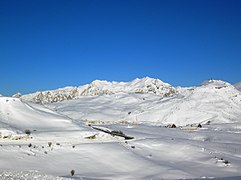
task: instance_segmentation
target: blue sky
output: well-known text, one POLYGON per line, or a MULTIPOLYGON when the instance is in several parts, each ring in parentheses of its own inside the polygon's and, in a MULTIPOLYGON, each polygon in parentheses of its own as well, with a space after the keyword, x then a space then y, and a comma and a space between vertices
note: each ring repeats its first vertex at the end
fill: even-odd
POLYGON ((28 0, 0 0, 0 94, 11 95, 17 92, 28 93, 43 90, 53 89, 70 85, 76 86, 85 84, 97 79, 113 81, 126 81, 147 76, 160 79, 175 86, 187 86, 198 85, 203 81, 211 78, 224 80, 233 83, 241 81, 241 0, 164 0, 148 0, 144 1, 140 0, 64 0, 28 0))

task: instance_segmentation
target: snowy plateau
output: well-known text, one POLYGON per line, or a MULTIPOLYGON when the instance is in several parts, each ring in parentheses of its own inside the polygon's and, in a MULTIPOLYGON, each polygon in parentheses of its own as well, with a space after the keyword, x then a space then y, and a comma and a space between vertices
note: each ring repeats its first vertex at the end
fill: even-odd
POLYGON ((218 179, 222 180, 229 179, 241 179, 241 101, 240 82, 234 85, 218 80, 206 80, 202 85, 194 87, 174 87, 157 79, 147 77, 129 82, 110 82, 97 80, 87 85, 76 87, 67 87, 59 89, 23 95, 19 93, 11 97, 0 96, 0 179, 28 180, 37 179, 51 180, 56 179, 60 180, 71 179, 218 179))

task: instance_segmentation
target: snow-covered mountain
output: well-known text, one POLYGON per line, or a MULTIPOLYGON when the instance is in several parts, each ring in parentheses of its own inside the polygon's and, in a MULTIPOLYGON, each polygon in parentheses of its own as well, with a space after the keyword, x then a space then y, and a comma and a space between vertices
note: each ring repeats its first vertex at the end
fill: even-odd
MULTIPOLYGON (((77 99, 83 96, 109 95, 113 94, 122 93, 126 93, 130 94, 134 93, 139 94, 153 94, 157 95, 161 97, 170 97, 176 94, 175 88, 168 84, 161 81, 162 80, 145 77, 147 78, 138 79, 138 78, 130 82, 112 82, 96 80, 89 84, 83 86, 75 87, 67 87, 49 91, 38 92, 21 96, 21 100, 22 99, 38 103, 45 104, 49 103, 58 102, 65 100, 77 99)), ((18 93, 16 96, 20 97, 18 93)))
POLYGON ((85 120, 88 122, 107 123, 126 122, 152 124, 168 124, 173 123, 179 126, 183 126, 195 123, 205 123, 209 122, 218 123, 240 122, 241 110, 241 93, 230 84, 226 82, 215 80, 211 80, 198 87, 186 88, 177 88, 175 91, 177 96, 165 97, 165 98, 151 94, 123 94, 113 94, 106 96, 87 97, 83 96, 75 100, 50 104, 47 106, 76 120, 85 120))
POLYGON ((241 91, 241 82, 237 82, 239 83, 235 83, 234 86, 234 87, 240 91, 241 91))
POLYGON ((175 88, 159 79, 147 78, 137 79, 130 82, 112 82, 96 80, 89 84, 78 87, 67 87, 55 90, 41 92, 25 95, 18 94, 14 97, 19 97, 24 100, 31 101, 42 104, 46 104, 53 103, 49 107, 76 120, 82 120, 100 122, 111 122, 122 121, 157 124, 168 124, 173 123, 180 126, 196 123, 205 123, 210 121, 218 123, 236 122, 240 121, 241 111, 241 93, 233 86, 226 82, 218 80, 212 80, 206 81, 201 85, 196 87, 184 88, 179 87, 175 88), (73 100, 71 101, 60 102, 64 100, 73 100))

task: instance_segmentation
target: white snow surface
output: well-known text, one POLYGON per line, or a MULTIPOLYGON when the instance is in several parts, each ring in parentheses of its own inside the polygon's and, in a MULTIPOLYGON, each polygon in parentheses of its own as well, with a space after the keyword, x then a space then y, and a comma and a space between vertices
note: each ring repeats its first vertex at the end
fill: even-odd
POLYGON ((65 128, 72 129, 78 129, 79 127, 73 124, 71 120, 66 117, 55 112, 42 106, 32 103, 27 103, 18 98, 4 97, 0 97, 0 125, 1 127, 5 127, 14 130, 18 130, 22 131, 26 129, 39 130, 47 130, 45 129, 57 130, 65 128))
MULTIPOLYGON (((28 95, 23 98, 0 97, 0 179, 6 180, 31 179, 61 180, 68 179, 223 179, 241 179, 241 95, 239 91, 227 82, 213 80, 205 82, 202 86, 187 88, 174 88, 168 85, 175 93, 171 95, 161 95, 152 91, 142 91, 145 93, 136 93, 136 87, 140 87, 138 83, 112 83, 100 81, 94 81, 94 87, 100 87, 99 83, 103 86, 102 90, 112 91, 93 95, 91 92, 101 92, 99 89, 95 91, 86 91, 87 95, 79 95, 73 98, 59 102, 48 104, 53 101, 44 100, 43 104, 37 104, 25 100, 33 101, 33 95, 28 95), (93 124, 103 130, 122 132, 126 135, 135 138, 130 140, 93 129, 87 124, 93 124), (175 123, 178 128, 166 128, 165 125, 175 123), (30 135, 23 133, 27 128, 31 131, 30 135), (127 90, 122 90, 119 84, 123 84, 127 90), (200 122, 202 128, 196 127, 200 122), (75 171, 71 177, 71 170, 75 171)), ((70 87, 55 91, 60 91, 64 97, 74 89, 70 87)))

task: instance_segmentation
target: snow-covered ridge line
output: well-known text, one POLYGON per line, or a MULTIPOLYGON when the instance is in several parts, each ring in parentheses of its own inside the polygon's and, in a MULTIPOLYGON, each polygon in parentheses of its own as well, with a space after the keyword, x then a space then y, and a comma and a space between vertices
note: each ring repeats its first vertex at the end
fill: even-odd
POLYGON ((17 96, 24 100, 32 101, 38 103, 45 104, 67 100, 77 99, 83 96, 109 95, 119 93, 132 93, 149 94, 153 94, 157 95, 161 97, 168 97, 176 95, 176 89, 169 84, 165 83, 158 79, 155 79, 147 77, 146 78, 138 79, 138 78, 130 82, 112 82, 97 80, 93 81, 92 83, 77 87, 67 87, 54 90, 39 92, 34 93, 20 96, 19 93, 17 96))

